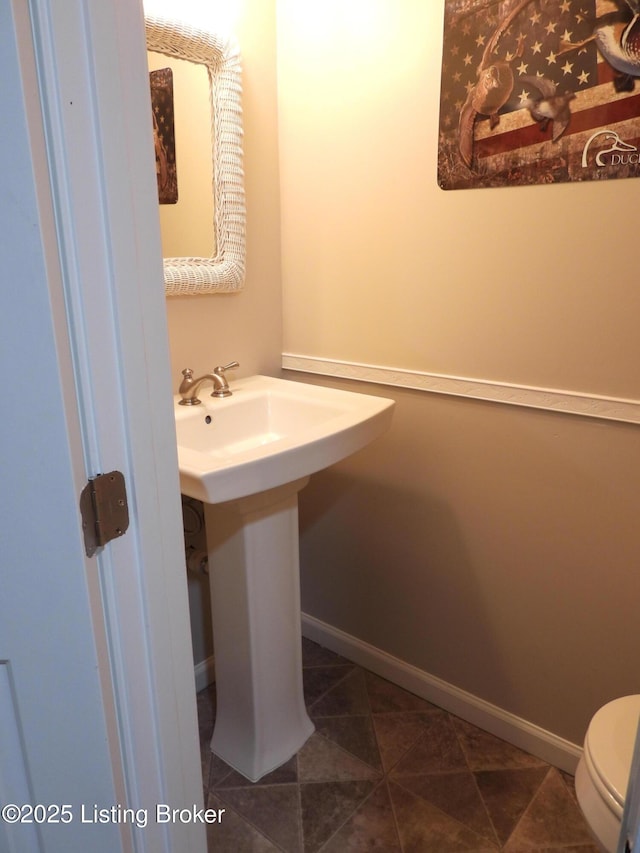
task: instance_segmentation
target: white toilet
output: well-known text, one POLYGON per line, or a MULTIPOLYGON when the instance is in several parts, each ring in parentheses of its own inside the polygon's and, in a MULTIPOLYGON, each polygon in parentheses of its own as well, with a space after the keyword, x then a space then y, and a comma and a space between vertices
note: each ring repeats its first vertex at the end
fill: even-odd
POLYGON ((615 853, 617 846, 640 712, 640 694, 614 699, 598 711, 590 722, 585 739, 583 755, 578 765, 575 780, 577 798, 586 820, 603 853, 615 853))

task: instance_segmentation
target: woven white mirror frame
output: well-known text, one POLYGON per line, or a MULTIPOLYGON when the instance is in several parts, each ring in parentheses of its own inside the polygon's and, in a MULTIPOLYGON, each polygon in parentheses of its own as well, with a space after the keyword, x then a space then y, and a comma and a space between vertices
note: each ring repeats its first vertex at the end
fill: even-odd
POLYGON ((147 48, 152 51, 206 66, 210 92, 214 214, 213 229, 215 247, 211 257, 164 258, 165 289, 168 295, 179 295, 237 291, 243 289, 245 276, 245 202, 242 139, 241 70, 239 49, 233 39, 202 30, 183 22, 152 15, 145 15, 147 48))

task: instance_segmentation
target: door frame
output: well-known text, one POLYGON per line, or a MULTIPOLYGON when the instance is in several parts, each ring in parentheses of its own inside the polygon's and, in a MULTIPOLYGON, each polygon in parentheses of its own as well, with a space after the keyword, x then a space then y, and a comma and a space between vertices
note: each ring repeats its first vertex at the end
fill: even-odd
MULTIPOLYGON (((10 0, 18 37, 19 60, 32 147, 33 167, 54 216, 43 241, 50 246, 51 277, 60 280, 61 293, 52 293, 52 309, 60 336, 60 365, 70 428, 77 423, 82 447, 74 446, 83 479, 115 469, 124 473, 128 492, 130 527, 125 535, 102 548, 87 564, 87 573, 97 577, 97 602, 92 615, 107 718, 113 719, 110 734, 114 779, 121 779, 127 803, 151 812, 159 802, 181 809, 202 806, 202 789, 176 447, 148 85, 143 11, 139 0, 98 3, 93 0, 10 0)), ((203 825, 180 823, 150 823, 132 836, 135 851, 203 851, 206 845, 203 825)))

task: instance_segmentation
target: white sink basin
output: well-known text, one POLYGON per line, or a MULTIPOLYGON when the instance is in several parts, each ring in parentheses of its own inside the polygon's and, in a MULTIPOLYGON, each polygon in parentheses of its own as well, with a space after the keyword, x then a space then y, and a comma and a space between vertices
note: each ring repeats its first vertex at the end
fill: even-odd
POLYGON ((231 382, 232 396, 225 398, 212 398, 206 385, 200 392, 201 405, 190 407, 175 405, 180 483, 183 494, 213 504, 241 498, 279 486, 318 471, 350 455, 384 433, 390 426, 394 402, 388 399, 258 375, 231 382))

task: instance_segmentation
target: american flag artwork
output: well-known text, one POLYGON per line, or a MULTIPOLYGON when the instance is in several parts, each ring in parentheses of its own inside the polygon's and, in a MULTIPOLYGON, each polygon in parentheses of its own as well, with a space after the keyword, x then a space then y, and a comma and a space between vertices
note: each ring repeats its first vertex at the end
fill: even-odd
POLYGON ((445 8, 438 153, 438 183, 444 190, 640 177, 640 0, 445 0, 445 8))
POLYGON ((178 202, 174 109, 173 70, 170 67, 151 71, 149 75, 150 83, 154 141, 159 204, 174 204, 178 202))

